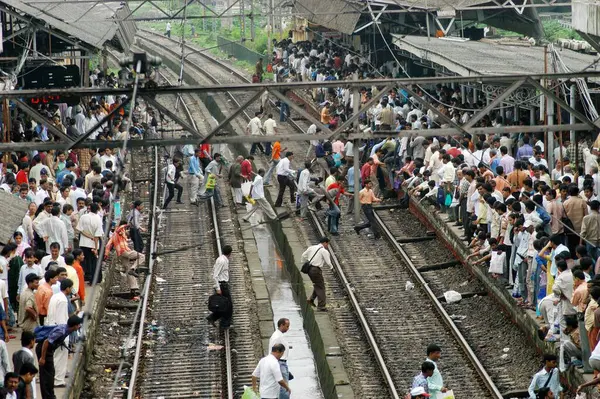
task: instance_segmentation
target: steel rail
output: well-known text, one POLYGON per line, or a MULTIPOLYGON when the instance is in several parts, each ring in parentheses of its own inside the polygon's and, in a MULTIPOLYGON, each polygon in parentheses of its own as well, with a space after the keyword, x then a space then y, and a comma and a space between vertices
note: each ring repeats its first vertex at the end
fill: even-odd
MULTIPOLYGON (((402 398, 397 389, 373 333, 367 320, 362 311, 360 304, 353 291, 352 287, 345 274, 340 263, 331 247, 328 248, 331 256, 334 269, 344 288, 347 294, 351 304, 362 328, 366 336, 376 361, 382 373, 391 395, 392 399, 398 399, 402 398)), ((310 213, 312 223, 322 238, 327 235, 323 229, 317 215, 311 209, 310 213)))
MULTIPOLYGON (((224 333, 225 348, 226 366, 226 375, 227 383, 228 399, 233 399, 234 395, 233 388, 233 377, 231 351, 230 339, 229 334, 229 330, 225 328, 224 333)), ((211 213, 214 229, 216 247, 219 255, 222 253, 221 240, 216 209, 214 202, 214 198, 210 197, 210 201, 211 213)), ((196 131, 198 129, 197 125, 188 106, 185 102, 180 94, 178 94, 183 109, 188 119, 196 131)), ((143 334, 143 327, 145 319, 145 311, 143 317, 140 323, 140 331, 138 335, 138 345, 141 345, 140 338, 143 334)), ((134 360, 134 366, 137 370, 139 366, 140 357, 136 357, 134 360)), ((165 81, 170 85, 171 83, 168 77, 163 73, 159 71, 160 74, 165 81)), ((130 392, 134 392, 136 389, 132 389, 130 384, 130 392)), ((132 374, 132 379, 134 385, 135 383, 132 374)), ((139 351, 136 347, 136 353, 139 351)), ((144 304, 144 309, 147 307, 144 304)))
POLYGON ((407 265, 409 271, 430 299, 435 309, 441 317, 441 319, 448 327, 450 331, 470 361, 488 389, 496 398, 501 399, 504 397, 471 348, 469 344, 450 317, 437 297, 433 292, 404 249, 396 240, 393 234, 378 215, 376 210, 374 210, 375 219, 382 230, 387 240, 401 256, 407 265))

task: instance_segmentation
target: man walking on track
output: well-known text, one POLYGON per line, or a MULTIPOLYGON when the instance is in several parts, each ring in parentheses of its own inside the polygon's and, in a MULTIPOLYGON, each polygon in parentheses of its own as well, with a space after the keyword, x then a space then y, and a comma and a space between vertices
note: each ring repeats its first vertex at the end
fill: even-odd
POLYGON ((231 320, 233 309, 229 285, 229 261, 232 251, 232 247, 226 244, 222 249, 222 255, 218 257, 213 267, 213 274, 214 286, 216 294, 226 297, 229 301, 229 306, 226 311, 212 313, 206 318, 208 322, 214 326, 217 320, 221 318, 221 328, 231 328, 231 320))
POLYGON ((285 157, 278 163, 276 169, 277 177, 279 185, 279 190, 277 199, 275 203, 275 207, 282 207, 283 198, 286 187, 289 187, 290 195, 290 203, 293 204, 295 203, 295 194, 294 175, 295 171, 290 168, 290 163, 293 159, 293 152, 287 152, 285 157))
POLYGON ((372 188, 372 182, 366 180, 365 184, 365 188, 359 192, 359 200, 364 214, 368 221, 354 227, 357 234, 359 234, 362 229, 370 227, 373 232, 373 237, 376 239, 380 238, 380 234, 377 227, 372 206, 372 202, 381 202, 381 199, 377 198, 374 194, 372 188))
POLYGON ((308 262, 310 263, 308 274, 313 284, 314 288, 312 295, 307 301, 311 306, 315 306, 314 300, 318 297, 318 311, 327 311, 326 306, 326 296, 325 285, 322 272, 322 268, 326 265, 332 267, 330 255, 328 251, 329 239, 326 237, 322 237, 319 242, 319 244, 308 247, 301 257, 301 264, 308 262))
POLYGON ((278 217, 274 210, 266 199, 264 195, 264 190, 263 177, 265 173, 264 169, 258 169, 258 173, 254 179, 250 191, 250 196, 255 202, 252 208, 243 218, 244 222, 248 222, 250 217, 259 209, 261 209, 263 214, 270 220, 274 220, 278 217))
POLYGON ((196 205, 198 200, 198 193, 200 186, 204 179, 203 173, 201 167, 201 149, 197 148, 194 152, 194 155, 190 159, 189 164, 188 171, 190 178, 190 192, 189 194, 191 203, 196 205))

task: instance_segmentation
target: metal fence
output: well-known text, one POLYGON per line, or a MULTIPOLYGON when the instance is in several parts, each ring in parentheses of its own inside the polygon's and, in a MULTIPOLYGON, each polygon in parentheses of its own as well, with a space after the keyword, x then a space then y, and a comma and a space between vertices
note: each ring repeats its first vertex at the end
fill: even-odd
POLYGON ((217 38, 217 42, 221 50, 229 55, 234 57, 239 60, 246 61, 251 64, 255 64, 263 55, 249 49, 241 44, 219 36, 217 38))

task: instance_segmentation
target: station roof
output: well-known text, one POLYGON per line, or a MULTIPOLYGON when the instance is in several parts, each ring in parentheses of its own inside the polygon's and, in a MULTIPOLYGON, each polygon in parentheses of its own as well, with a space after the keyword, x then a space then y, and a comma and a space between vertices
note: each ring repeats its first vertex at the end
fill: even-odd
POLYGON ((357 23, 361 16, 360 11, 364 10, 365 4, 359 1, 345 0, 296 0, 295 4, 296 10, 299 13, 310 22, 342 33, 349 34, 353 33, 357 23))
POLYGON ((65 2, 50 0, 44 2, 38 1, 16 0, 3 0, 4 3, 27 15, 45 22, 55 28, 96 48, 102 48, 105 43, 113 39, 120 28, 119 23, 113 19, 115 15, 123 6, 116 2, 88 2, 65 2))
MULTIPOLYGON (((408 36, 393 34, 393 42, 397 48, 401 49, 419 58, 440 65, 461 76, 492 75, 505 75, 529 73, 533 74, 544 73, 544 47, 538 46, 531 46, 524 42, 523 46, 488 40, 474 41, 461 41, 449 39, 428 38, 424 36, 408 36)), ((591 55, 564 49, 559 54, 567 67, 573 71, 579 71, 587 67, 595 61, 596 57, 591 55)), ((587 70, 592 71, 600 70, 597 64, 587 70)))

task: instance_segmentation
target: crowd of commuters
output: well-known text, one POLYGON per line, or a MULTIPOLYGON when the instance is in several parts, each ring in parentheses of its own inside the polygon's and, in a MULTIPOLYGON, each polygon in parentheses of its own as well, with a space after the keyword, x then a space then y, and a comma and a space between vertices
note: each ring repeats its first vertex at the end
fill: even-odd
MULTIPOLYGON (((121 267, 122 286, 129 288, 131 300, 138 300, 138 269, 145 261, 143 240, 141 236, 143 204, 139 201, 133 202, 131 212, 122 215, 119 198, 114 196, 114 186, 129 192, 129 178, 119 171, 119 153, 107 148, 94 149, 80 148, 63 151, 19 151, 1 154, 0 195, 20 198, 28 209, 12 238, 0 251, 0 290, 3 299, 0 303, 0 359, 12 357, 14 363, 1 361, 0 382, 5 381, 3 389, 13 389, 17 398, 36 398, 36 378, 27 378, 39 374, 41 398, 55 398, 54 387, 65 386, 69 351, 74 345, 82 321, 77 315, 84 310, 87 291, 91 285, 102 281, 102 267, 97 267, 105 226, 115 227, 106 243, 105 260, 113 250, 121 267), (20 332, 22 348, 10 355, 4 343, 16 338, 20 332), (112 220, 107 221, 110 204, 115 204, 112 220), (17 382, 17 389, 11 388, 13 379, 17 382), (26 389, 27 396, 21 394, 26 389)), ((157 124, 152 112, 142 103, 136 105, 132 127, 127 128, 125 118, 128 108, 121 108, 102 124, 97 124, 126 99, 109 96, 90 100, 71 108, 65 104, 40 106, 39 113, 48 117, 47 123, 38 123, 19 113, 12 122, 11 139, 15 142, 27 141, 42 142, 57 139, 47 128, 52 125, 71 137, 77 138, 97 125, 90 139, 106 141, 140 136, 156 128, 157 124)), ((114 76, 105 77, 96 71, 91 76, 93 85, 111 86, 116 83, 114 76)))

